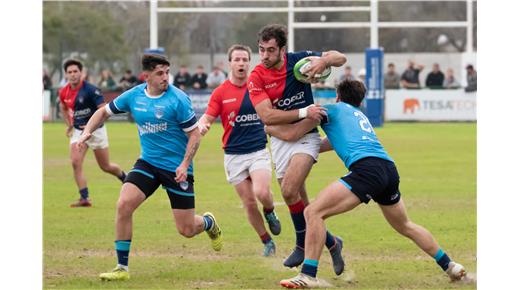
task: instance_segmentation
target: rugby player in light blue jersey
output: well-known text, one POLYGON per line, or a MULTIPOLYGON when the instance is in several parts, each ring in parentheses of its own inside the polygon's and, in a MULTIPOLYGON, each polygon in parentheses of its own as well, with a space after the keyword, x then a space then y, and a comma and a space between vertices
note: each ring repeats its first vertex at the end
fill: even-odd
MULTIPOLYGON (((367 203, 372 199, 378 203, 387 221, 396 231, 412 240, 425 252, 435 259, 437 263, 448 275, 453 280, 460 280, 467 275, 463 266, 452 261, 439 246, 430 232, 421 226, 414 223, 408 218, 399 188, 399 175, 394 163, 378 140, 368 118, 358 109, 366 93, 363 83, 353 80, 345 80, 338 85, 336 103, 323 106, 327 109, 327 118, 320 123, 327 136, 322 141, 320 152, 334 150, 350 172, 321 191, 315 201, 311 202, 304 212, 307 228, 305 243, 305 259, 300 274, 293 278, 280 281, 281 286, 288 288, 316 288, 323 286, 316 278, 318 263, 325 240, 325 233, 324 219, 352 210, 361 203, 367 203)), ((297 140, 311 129, 318 125, 316 121, 307 119, 297 123, 288 125, 266 126, 267 133, 287 141, 297 140)))
POLYGON ((128 175, 122 187, 117 205, 116 222, 116 235, 115 248, 117 253, 118 263, 114 271, 100 274, 101 280, 129 280, 128 259, 132 235, 132 214, 161 185, 167 192, 178 232, 189 239, 205 230, 209 234, 214 250, 220 251, 222 247, 222 233, 212 213, 206 213, 202 216, 195 215, 194 180, 192 161, 200 143, 200 134, 196 117, 189 98, 184 92, 168 83, 169 68, 170 63, 163 55, 145 54, 142 58, 142 66, 146 82, 127 91, 96 112, 89 121, 77 145, 82 147, 90 137, 92 132, 112 115, 127 112, 132 114, 137 125, 141 148, 141 155, 128 175))

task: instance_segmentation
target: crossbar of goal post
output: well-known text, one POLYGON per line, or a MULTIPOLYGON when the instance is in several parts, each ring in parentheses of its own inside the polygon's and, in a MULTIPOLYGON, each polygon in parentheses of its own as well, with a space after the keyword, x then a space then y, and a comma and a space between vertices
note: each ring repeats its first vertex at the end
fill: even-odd
MULTIPOLYGON (((294 7, 294 0, 287 0, 287 7, 158 7, 158 0, 150 0, 150 49, 158 48, 158 13, 288 13, 288 51, 294 51, 294 29, 301 29, 345 28, 370 28, 370 43, 372 48, 378 47, 378 28, 421 28, 466 27, 467 33, 467 43, 466 52, 472 52, 473 46, 473 35, 472 30, 473 24, 472 9, 474 0, 438 0, 445 2, 467 2, 467 17, 466 21, 437 21, 419 22, 415 21, 401 22, 378 22, 378 2, 401 2, 406 0, 368 0, 363 2, 370 2, 370 6, 327 7, 294 7), (370 12, 370 22, 294 22, 294 14, 298 12, 370 12)), ((431 2, 431 0, 414 0, 411 2, 431 2)), ((220 0, 223 2, 235 2, 238 0, 220 0)), ((264 1, 272 3, 272 1, 264 1)))

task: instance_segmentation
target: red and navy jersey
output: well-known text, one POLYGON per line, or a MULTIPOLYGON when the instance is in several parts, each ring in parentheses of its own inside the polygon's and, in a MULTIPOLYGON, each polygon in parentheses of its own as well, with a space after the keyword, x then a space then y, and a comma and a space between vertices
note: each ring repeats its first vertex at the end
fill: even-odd
POLYGON ((68 108, 69 116, 63 116, 69 118, 70 123, 77 129, 82 130, 92 116, 98 108, 104 101, 104 99, 99 90, 93 85, 85 81, 82 81, 75 90, 71 88, 70 84, 68 84, 61 89, 59 93, 60 102, 68 108))
POLYGON ((306 51, 299 51, 301 52, 288 53, 285 55, 283 67, 279 70, 275 68, 271 69, 267 69, 261 64, 256 66, 249 77, 248 82, 248 87, 251 100, 254 106, 266 99, 270 99, 273 108, 286 111, 303 108, 314 103, 312 92, 310 84, 299 82, 294 76, 293 69, 296 63, 301 59, 310 56, 321 56, 322 52, 306 51))
POLYGON ((210 98, 206 114, 215 118, 220 116, 222 124, 224 128, 224 133, 222 138, 223 148, 226 154, 245 154, 255 152, 266 148, 267 139, 264 130, 264 125, 261 121, 252 104, 246 85, 239 87, 227 80, 214 90, 210 98))

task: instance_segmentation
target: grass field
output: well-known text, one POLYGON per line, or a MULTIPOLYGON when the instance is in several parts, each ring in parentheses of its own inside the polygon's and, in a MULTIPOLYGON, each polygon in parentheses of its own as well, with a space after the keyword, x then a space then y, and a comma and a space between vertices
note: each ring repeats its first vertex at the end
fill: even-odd
MULTIPOLYGON (((134 233, 129 263, 132 279, 126 282, 104 283, 98 280, 98 274, 112 269, 116 262, 114 247, 114 225, 115 207, 120 187, 120 181, 98 169, 91 151, 87 155, 85 167, 93 208, 70 209, 68 204, 78 197, 68 157, 68 141, 65 136, 63 124, 49 123, 43 125, 44 144, 43 153, 43 240, 43 285, 45 289, 168 289, 206 288, 279 289, 278 280, 294 276, 298 271, 282 267, 282 261, 290 252, 294 243, 294 232, 287 207, 283 205, 279 187, 273 182, 275 201, 279 204, 276 208, 283 227, 281 235, 276 237, 277 257, 265 258, 261 256, 262 244, 248 223, 238 197, 231 186, 226 183, 223 168, 223 153, 220 147, 221 126, 217 123, 203 140, 195 161, 196 212, 210 211, 215 214, 223 230, 225 241, 223 250, 218 253, 213 252, 206 234, 190 239, 183 238, 176 232, 167 195, 160 189, 134 214, 134 233)), ((429 229, 447 253, 471 272, 476 272, 476 123, 389 123, 376 131, 381 141, 398 166, 401 178, 401 190, 411 219, 429 229)), ((327 251, 322 257, 318 275, 338 288, 357 289, 473 289, 477 286, 451 283, 431 258, 422 252, 409 240, 400 236, 387 225, 377 205, 372 202, 345 214, 327 220, 327 228, 344 239, 344 255, 348 264, 344 275, 335 278, 327 251)), ((128 171, 140 153, 135 125, 128 123, 108 123, 111 159, 128 171)), ((310 197, 314 198, 319 190, 347 172, 334 153, 322 154, 306 182, 310 197)))

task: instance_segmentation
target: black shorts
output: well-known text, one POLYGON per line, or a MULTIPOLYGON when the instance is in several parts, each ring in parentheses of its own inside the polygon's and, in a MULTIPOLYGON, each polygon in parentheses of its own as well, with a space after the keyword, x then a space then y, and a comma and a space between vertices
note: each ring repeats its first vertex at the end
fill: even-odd
POLYGON ((354 193, 362 202, 367 203, 372 199, 379 204, 384 205, 391 205, 395 204, 400 200, 399 183, 399 175, 396 167, 394 163, 384 159, 373 157, 369 157, 358 160, 350 166, 350 172, 339 180, 354 193))
POLYGON ((193 175, 188 175, 187 181, 179 183, 175 181, 176 173, 172 172, 155 167, 142 159, 138 159, 133 168, 128 174, 124 182, 128 182, 134 184, 144 193, 147 198, 153 194, 160 185, 166 190, 171 204, 171 208, 178 209, 192 209, 195 207, 194 188, 194 179, 193 175))

